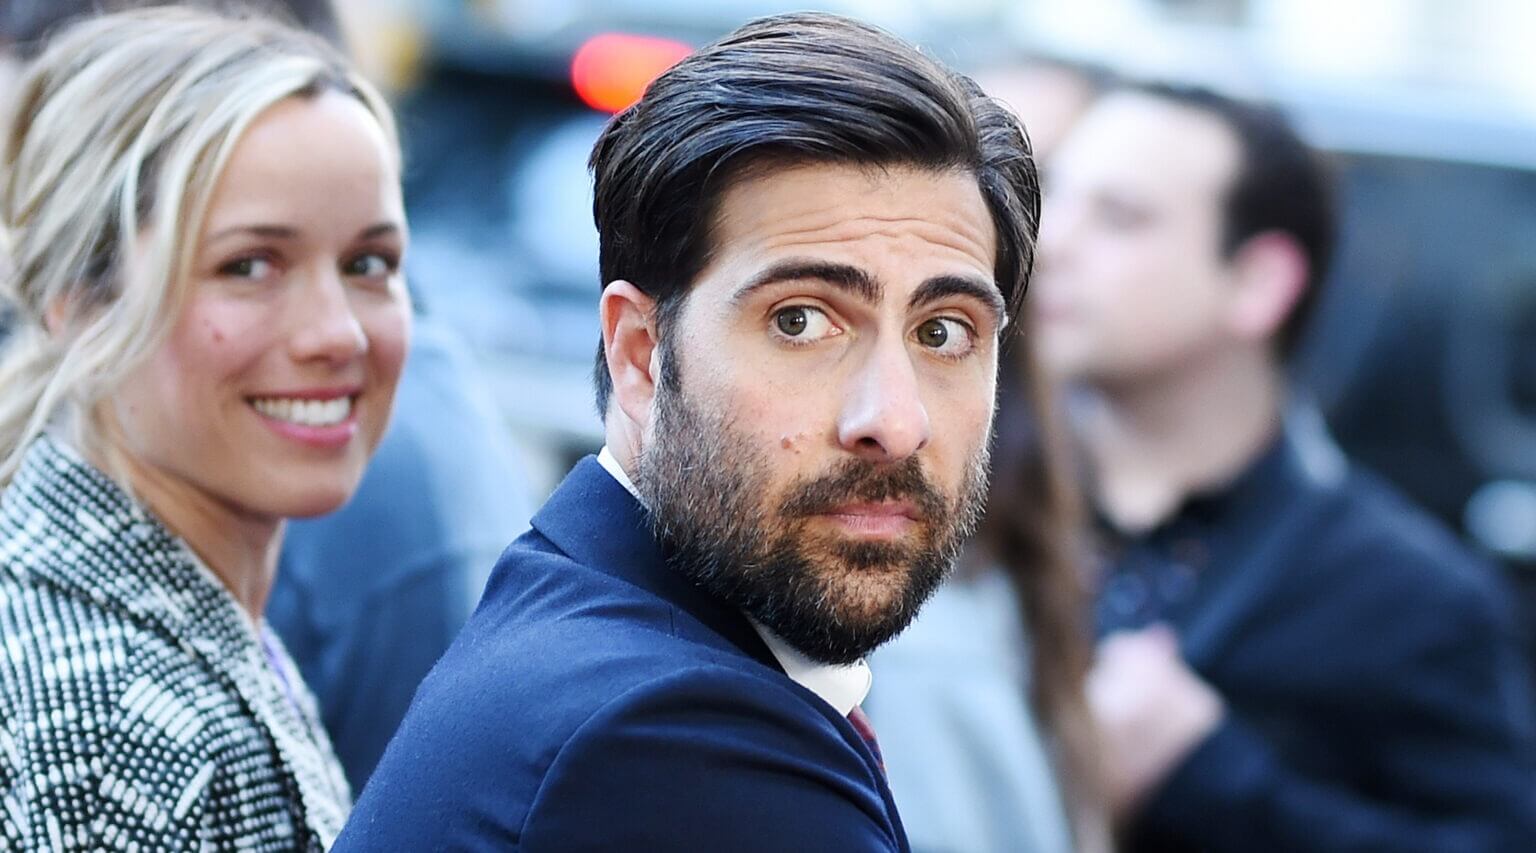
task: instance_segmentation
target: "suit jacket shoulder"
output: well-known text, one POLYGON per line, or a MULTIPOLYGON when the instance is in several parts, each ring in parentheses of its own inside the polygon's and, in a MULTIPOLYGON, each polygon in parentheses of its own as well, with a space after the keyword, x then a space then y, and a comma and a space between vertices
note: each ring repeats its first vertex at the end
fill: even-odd
POLYGON ((579 468, 499 562, 483 602, 466 629, 426 681, 339 841, 338 850, 455 847, 465 849, 905 849, 898 822, 876 763, 845 718, 781 672, 743 617, 699 592, 666 568, 637 504, 590 459, 579 468))

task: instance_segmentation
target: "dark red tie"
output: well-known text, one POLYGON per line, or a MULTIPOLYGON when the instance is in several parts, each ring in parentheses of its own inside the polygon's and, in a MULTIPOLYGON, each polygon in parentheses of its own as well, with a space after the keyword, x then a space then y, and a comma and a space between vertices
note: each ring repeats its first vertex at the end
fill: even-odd
POLYGON ((886 772, 883 757, 872 723, 859 706, 855 706, 847 715, 847 719, 866 743, 876 759, 882 773, 886 772))

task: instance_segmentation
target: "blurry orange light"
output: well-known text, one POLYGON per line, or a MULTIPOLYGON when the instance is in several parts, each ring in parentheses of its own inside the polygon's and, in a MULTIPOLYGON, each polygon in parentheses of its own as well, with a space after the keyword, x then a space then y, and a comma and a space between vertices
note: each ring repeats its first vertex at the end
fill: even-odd
POLYGON ((659 38, 622 34, 601 34, 591 38, 578 49, 572 62, 571 77, 575 91, 586 104, 596 109, 611 112, 619 112, 639 100, 648 85, 658 76, 691 52, 691 48, 684 43, 659 38))

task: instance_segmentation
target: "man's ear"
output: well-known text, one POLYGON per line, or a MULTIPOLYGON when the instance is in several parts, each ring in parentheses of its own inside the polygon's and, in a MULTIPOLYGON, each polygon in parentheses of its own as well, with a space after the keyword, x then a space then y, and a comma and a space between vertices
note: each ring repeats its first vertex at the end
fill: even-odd
POLYGON ((1245 340, 1267 340, 1273 337, 1284 324, 1306 290, 1309 267, 1304 252, 1294 238, 1282 232, 1272 231, 1254 235, 1240 246, 1233 260, 1236 289, 1229 303, 1228 327, 1238 337, 1245 340))
POLYGON ((647 426, 659 376, 659 356, 657 331, 655 321, 655 300, 627 281, 615 280, 604 289, 600 303, 600 318, 605 356, 612 387, 612 401, 628 419, 642 429, 647 426))

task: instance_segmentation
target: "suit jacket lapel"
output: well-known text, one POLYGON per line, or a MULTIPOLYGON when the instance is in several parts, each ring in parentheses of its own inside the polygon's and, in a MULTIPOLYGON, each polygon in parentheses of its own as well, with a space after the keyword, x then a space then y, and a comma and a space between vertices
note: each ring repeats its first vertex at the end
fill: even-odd
POLYGON ((579 462, 533 519, 532 526, 574 560, 646 590, 684 611, 746 655, 780 672, 781 667, 740 610, 707 594, 669 566, 665 551, 652 534, 650 513, 590 455, 579 462))

